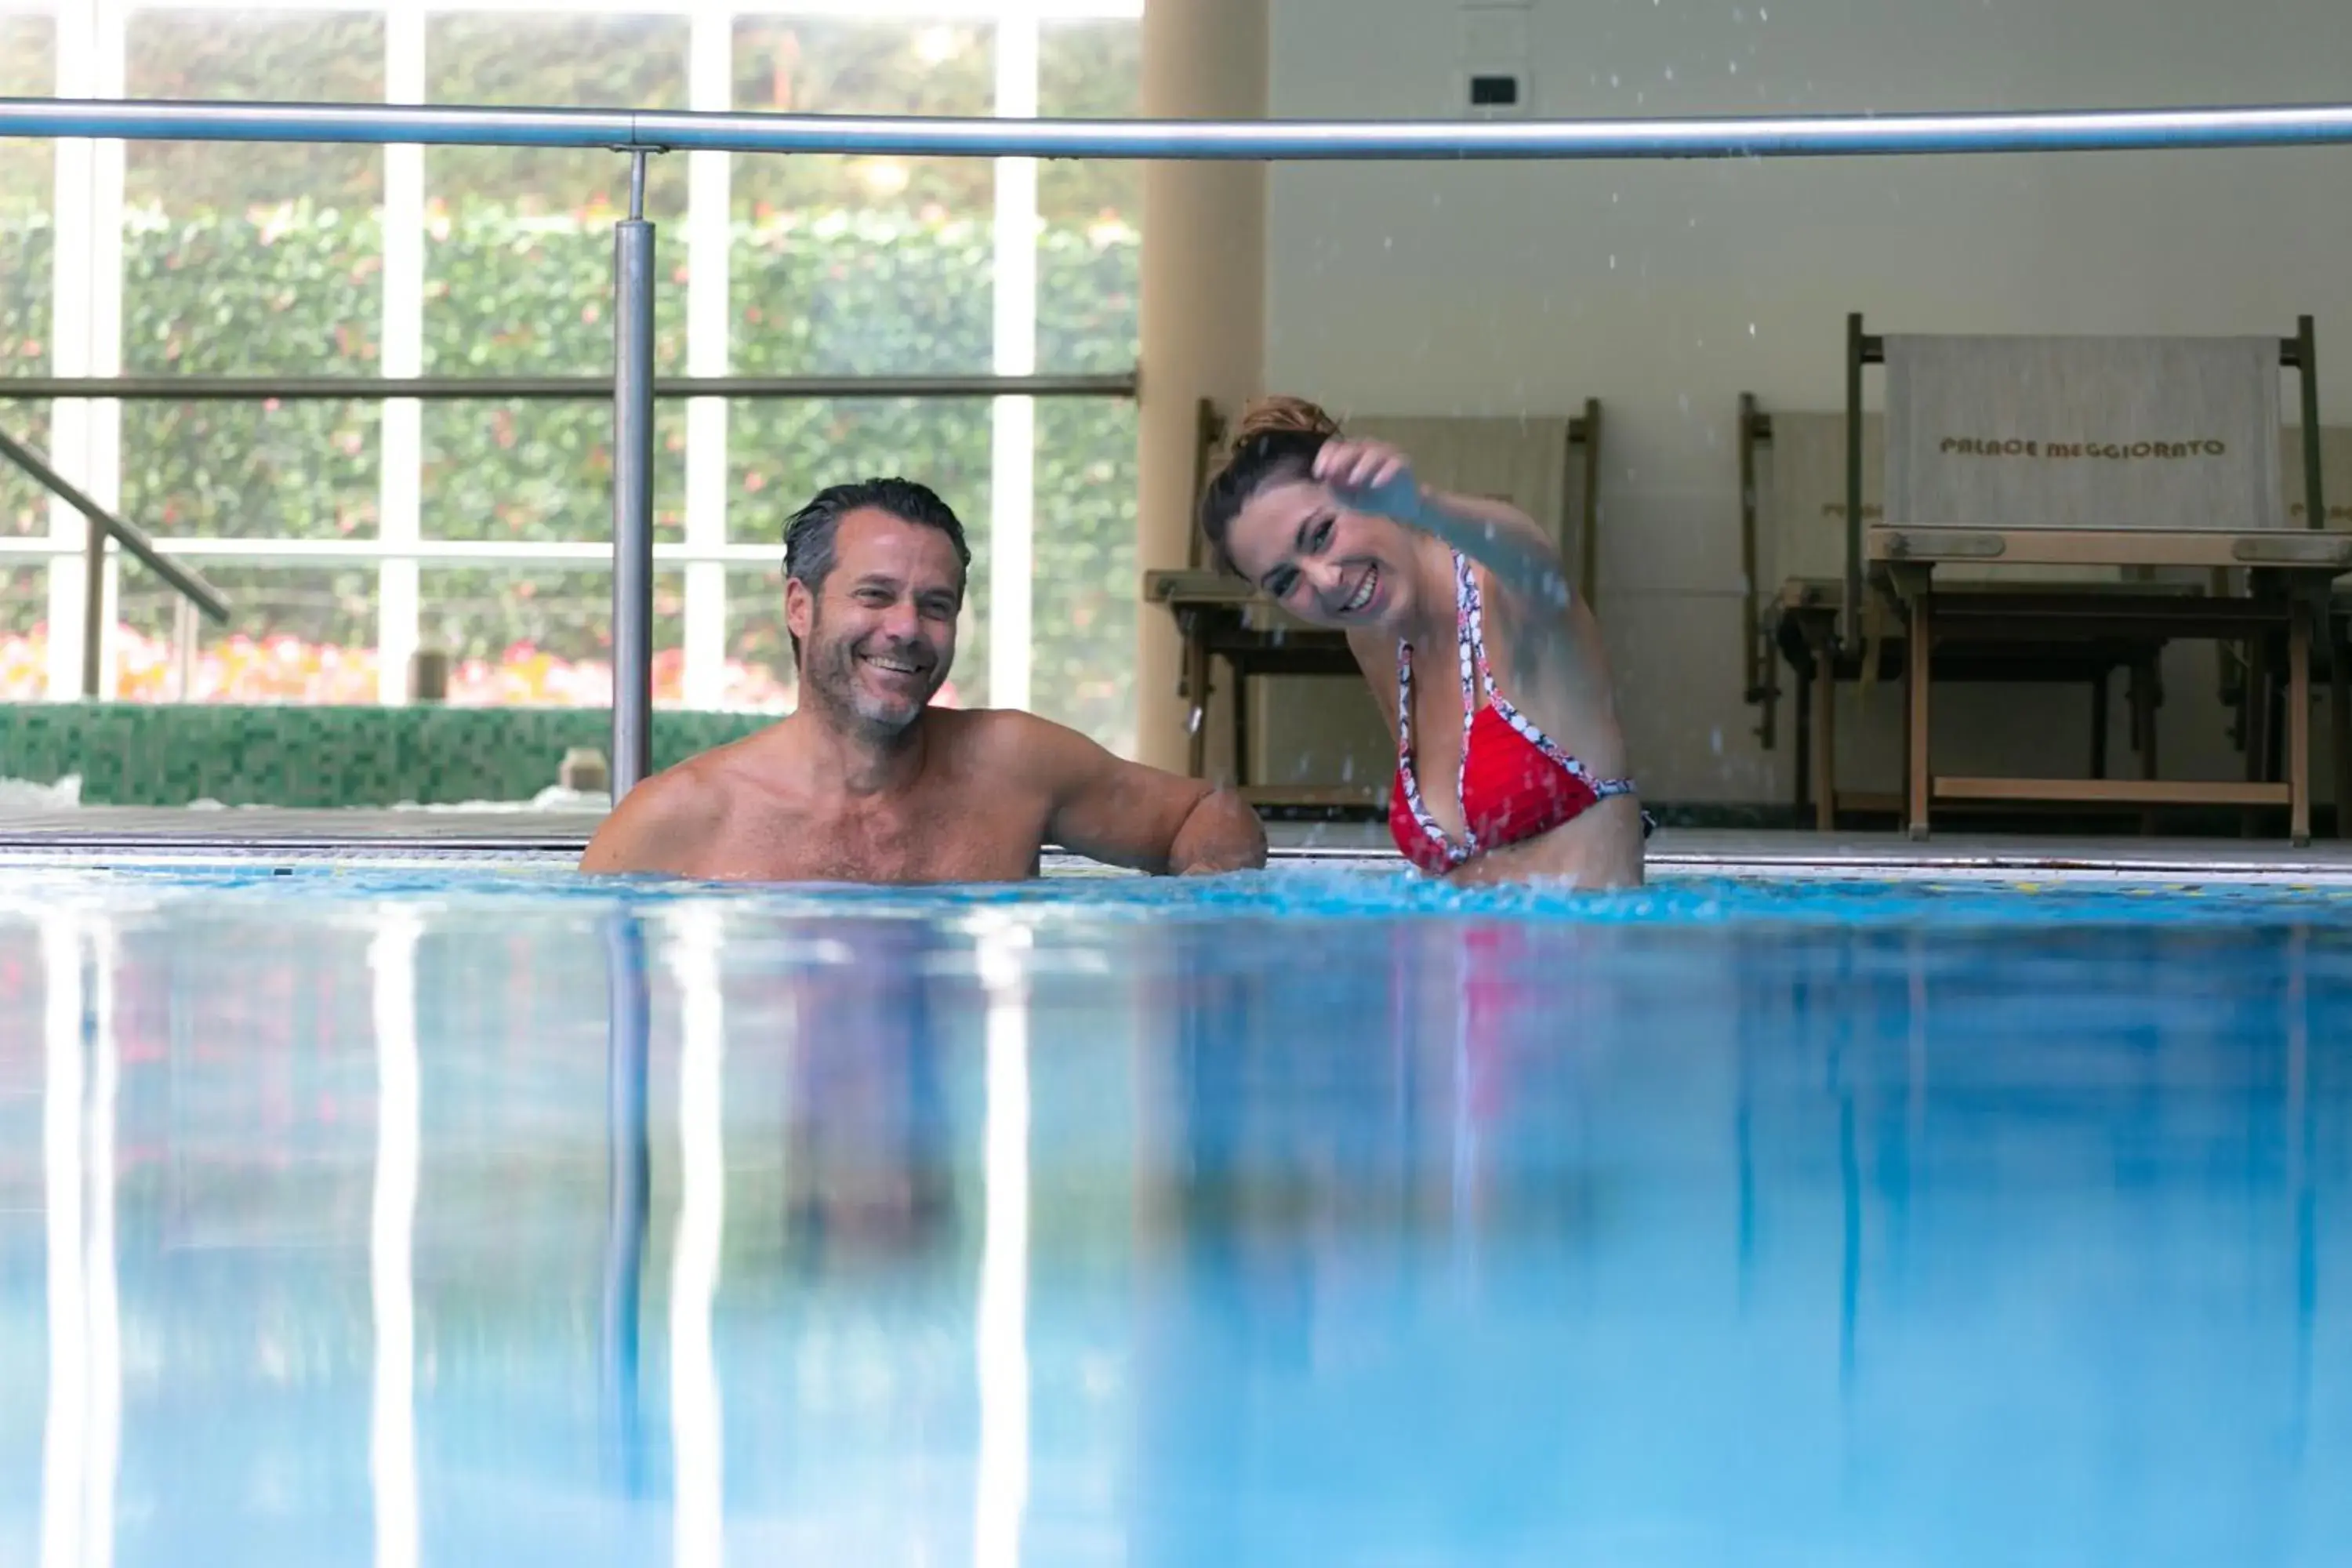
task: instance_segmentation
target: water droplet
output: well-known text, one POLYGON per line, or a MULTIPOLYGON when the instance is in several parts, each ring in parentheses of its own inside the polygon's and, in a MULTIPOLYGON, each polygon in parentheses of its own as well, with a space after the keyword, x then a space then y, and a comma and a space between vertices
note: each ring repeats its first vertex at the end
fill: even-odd
POLYGON ((1202 724, 1204 716, 1202 706, 1195 704, 1190 711, 1188 721, 1188 733, 1198 733, 1202 724))
POLYGON ((1748 326, 1748 334, 1752 338, 1757 336, 1757 327, 1755 323, 1751 322, 1748 326))
POLYGON ((1664 70, 1664 79, 1672 82, 1675 79, 1675 69, 1670 66, 1664 70))
POLYGON ((1342 773, 1342 783, 1352 783, 1355 766, 1354 755, 1350 754, 1343 758, 1342 773))
POLYGON ((1621 79, 1619 74, 1612 71, 1610 76, 1610 84, 1613 89, 1621 85, 1621 79))
POLYGON ((1617 268, 1618 262, 1616 257, 1613 255, 1609 258, 1609 264, 1610 269, 1613 270, 1617 268))

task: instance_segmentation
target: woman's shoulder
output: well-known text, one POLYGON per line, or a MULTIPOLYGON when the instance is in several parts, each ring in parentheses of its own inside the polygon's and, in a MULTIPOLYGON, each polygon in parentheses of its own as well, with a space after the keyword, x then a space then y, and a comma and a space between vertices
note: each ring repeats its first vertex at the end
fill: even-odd
POLYGON ((1487 568, 1474 565, 1479 589, 1483 642, 1491 670, 1507 688, 1541 683, 1559 672, 1561 662, 1578 642, 1579 595, 1570 588, 1560 604, 1545 603, 1499 588, 1487 568))

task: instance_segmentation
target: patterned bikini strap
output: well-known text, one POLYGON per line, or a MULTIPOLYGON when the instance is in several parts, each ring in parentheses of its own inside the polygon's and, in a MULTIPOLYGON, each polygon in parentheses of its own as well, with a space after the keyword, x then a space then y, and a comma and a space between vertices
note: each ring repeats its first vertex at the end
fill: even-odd
MULTIPOLYGON (((1483 641, 1483 601, 1470 559, 1458 551, 1452 552, 1456 575, 1457 661, 1465 722, 1477 707, 1477 694, 1481 689, 1491 702, 1496 688, 1483 641)), ((1398 692, 1401 740, 1410 738, 1412 724, 1411 712, 1412 648, 1408 640, 1398 639, 1398 692)))
POLYGON ((1465 711, 1476 707, 1476 689, 1481 689, 1491 703, 1497 689, 1483 639, 1483 600, 1470 559, 1458 551, 1454 552, 1457 579, 1457 619, 1462 683, 1465 711), (1478 687, 1473 689, 1474 669, 1478 687))

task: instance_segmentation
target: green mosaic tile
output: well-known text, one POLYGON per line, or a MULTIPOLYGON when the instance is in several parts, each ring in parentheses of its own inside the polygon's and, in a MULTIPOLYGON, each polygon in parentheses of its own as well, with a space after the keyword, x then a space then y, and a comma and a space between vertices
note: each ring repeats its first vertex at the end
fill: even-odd
MULTIPOLYGON (((173 807, 196 800, 296 807, 377 806, 527 800, 556 783, 562 759, 572 747, 609 748, 609 716, 604 710, 428 707, 364 708, 65 703, 0 708, 0 775, 46 784, 79 773, 85 803, 173 807)), ((773 721, 769 715, 660 710, 653 722, 656 766, 664 767, 755 731, 773 721)))

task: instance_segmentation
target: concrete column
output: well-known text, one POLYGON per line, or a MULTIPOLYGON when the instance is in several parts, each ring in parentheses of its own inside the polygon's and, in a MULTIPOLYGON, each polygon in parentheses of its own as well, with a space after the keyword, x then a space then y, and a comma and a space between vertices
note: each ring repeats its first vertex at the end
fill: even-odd
MULTIPOLYGON (((1156 161, 1144 168, 1140 292, 1141 393, 1138 570, 1185 564, 1192 519, 1197 404, 1205 395, 1232 412, 1260 388, 1264 359, 1267 170, 1264 164, 1156 161)), ((1145 0, 1140 112, 1150 119, 1260 119, 1268 111, 1268 0, 1145 0)), ((1144 763, 1181 771, 1184 764, 1192 701, 1177 697, 1181 649, 1171 616, 1147 605, 1139 620, 1138 658, 1138 755, 1144 763)))

